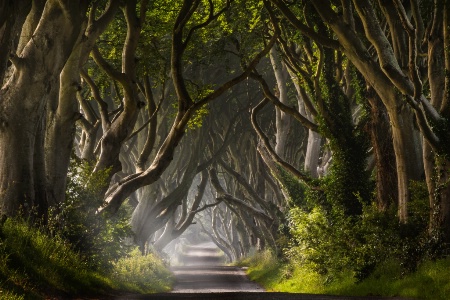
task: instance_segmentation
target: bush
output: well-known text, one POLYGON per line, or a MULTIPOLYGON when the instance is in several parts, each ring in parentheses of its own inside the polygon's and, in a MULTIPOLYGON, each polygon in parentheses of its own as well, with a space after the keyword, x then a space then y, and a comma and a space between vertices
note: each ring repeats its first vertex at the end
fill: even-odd
POLYGON ((172 274, 162 262, 162 261, 154 252, 143 256, 137 247, 126 257, 120 259, 113 264, 113 276, 114 280, 121 283, 129 289, 142 293, 162 292, 169 291, 174 281, 172 274))
POLYGON ((285 253, 289 259, 299 264, 305 265, 321 274, 326 274, 331 275, 337 273, 346 268, 351 264, 349 254, 354 245, 354 239, 349 231, 349 226, 348 221, 344 218, 338 218, 330 219, 325 210, 320 207, 314 207, 310 212, 297 208, 291 209, 290 214, 291 233, 293 237, 293 243, 291 247, 287 249, 285 253))
POLYGON ((343 271, 352 271, 357 281, 368 277, 378 264, 390 258, 397 260, 403 268, 405 273, 413 271, 424 256, 425 248, 423 240, 425 231, 420 221, 419 224, 411 222, 407 225, 400 225, 395 216, 395 212, 379 212, 375 205, 364 205, 362 215, 357 217, 348 217, 341 211, 335 210, 331 213, 318 206, 309 211, 296 208, 290 209, 290 226, 293 239, 291 246, 285 252, 286 256, 294 262, 304 265, 320 274, 327 275, 330 281, 343 271))
POLYGON ((110 265, 107 270, 93 270, 92 265, 85 255, 81 255, 65 240, 59 236, 52 237, 44 230, 32 227, 24 220, 9 218, 0 227, 0 299, 49 298, 69 298, 76 296, 85 295, 89 296, 107 294, 119 289, 123 292, 148 293, 165 291, 169 290, 173 282, 171 273, 156 254, 142 256, 136 247, 129 255, 119 259, 110 265))
POLYGON ((103 196, 108 176, 109 170, 93 173, 93 167, 85 162, 79 162, 74 159, 71 163, 68 174, 68 181, 65 202, 59 207, 50 212, 49 222, 48 226, 50 233, 54 236, 61 236, 74 246, 76 250, 83 254, 90 266, 99 270, 107 269, 112 267, 111 263, 116 260, 125 255, 131 250, 131 246, 128 242, 133 235, 129 221, 131 214, 131 207, 124 203, 118 213, 113 216, 106 216, 97 214, 97 209, 103 204, 103 196))
POLYGON ((273 251, 267 249, 263 251, 258 252, 239 261, 234 264, 241 267, 248 267, 248 272, 250 279, 256 281, 264 285, 266 289, 270 289, 272 284, 276 281, 277 278, 282 279, 280 269, 281 263, 278 259, 276 255, 273 251))

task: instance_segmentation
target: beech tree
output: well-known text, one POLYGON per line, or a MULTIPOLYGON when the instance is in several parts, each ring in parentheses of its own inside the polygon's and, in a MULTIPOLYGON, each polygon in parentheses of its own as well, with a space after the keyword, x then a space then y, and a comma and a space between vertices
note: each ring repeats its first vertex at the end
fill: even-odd
MULTIPOLYGON (((0 91, 2 128, 0 138, 0 164, 3 170, 0 176, 1 210, 2 214, 10 216, 17 215, 21 206, 26 212, 37 206, 43 215, 47 208, 46 198, 39 183, 45 175, 43 158, 43 142, 37 137, 43 137, 46 104, 50 101, 49 96, 58 94, 60 80, 59 76, 67 61, 79 36, 83 31, 89 1, 74 2, 70 1, 46 1, 41 13, 32 9, 30 17, 25 22, 23 29, 27 34, 21 35, 23 47, 17 54, 14 48, 10 48, 9 58, 13 65, 12 74, 0 91)), ((3 45, 7 45, 17 38, 13 33, 10 40, 5 40, 3 45)))
MULTIPOLYGON (((440 1, 420 6, 418 1, 412 1, 407 4, 396 1, 391 2, 387 1, 372 2, 366 1, 344 1, 334 6, 324 1, 302 1, 302 11, 284 1, 270 1, 288 22, 305 38, 326 49, 333 49, 344 55, 356 68, 364 78, 366 83, 381 100, 388 113, 391 126, 396 165, 398 215, 401 222, 407 222, 408 218, 407 204, 410 196, 408 186, 410 180, 419 179, 424 166, 429 189, 431 211, 438 209, 440 213, 431 213, 436 219, 430 222, 432 228, 441 228, 445 232, 449 232, 448 228, 447 189, 442 187, 436 195, 434 176, 433 166, 440 167, 448 152, 446 123, 448 102, 448 83, 445 78, 448 56, 443 49, 448 38, 448 32, 445 25, 448 20, 447 3, 440 1), (318 21, 312 16, 315 12, 320 16, 323 26, 332 32, 332 37, 311 27, 311 20, 318 21), (413 114, 424 139, 422 148, 418 134, 412 121, 413 114), (387 25, 386 31, 381 25, 385 20, 387 25), (425 161, 423 163, 421 149, 423 148, 425 161), (431 12, 431 18, 426 14, 431 12)), ((444 167, 439 173, 439 178, 444 178, 447 172, 444 167)))
POLYGON ((261 52, 257 53, 240 74, 224 82, 217 88, 206 95, 201 95, 195 102, 187 89, 185 80, 183 74, 183 55, 187 48, 192 37, 196 31, 207 26, 221 15, 228 7, 228 5, 221 9, 216 14, 213 2, 209 3, 209 14, 205 22, 194 25, 189 23, 201 1, 195 1, 192 3, 188 1, 184 1, 176 20, 172 33, 171 66, 170 66, 173 83, 177 98, 177 114, 170 130, 164 142, 159 149, 157 154, 152 163, 145 171, 131 175, 123 179, 110 188, 105 198, 105 207, 100 211, 107 210, 112 212, 116 211, 127 197, 130 194, 142 186, 151 184, 157 180, 173 159, 173 155, 176 147, 181 139, 184 135, 186 126, 191 117, 206 104, 222 95, 228 90, 245 79, 263 56, 267 54, 275 41, 275 37, 272 37, 269 43, 265 45, 261 52))

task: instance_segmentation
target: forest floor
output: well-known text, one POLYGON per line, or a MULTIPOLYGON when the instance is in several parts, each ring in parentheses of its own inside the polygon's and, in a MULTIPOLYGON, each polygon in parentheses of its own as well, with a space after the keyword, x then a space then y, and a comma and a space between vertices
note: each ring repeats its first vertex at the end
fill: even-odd
POLYGON ((249 280, 243 268, 223 265, 223 256, 219 255, 219 250, 210 244, 187 247, 181 259, 183 266, 171 267, 176 279, 172 293, 163 293, 144 295, 128 295, 115 298, 120 300, 131 299, 203 299, 201 300, 211 299, 230 300, 228 299, 263 300, 344 300, 404 300, 404 298, 368 297, 354 297, 323 295, 284 293, 265 292, 261 286, 249 280))

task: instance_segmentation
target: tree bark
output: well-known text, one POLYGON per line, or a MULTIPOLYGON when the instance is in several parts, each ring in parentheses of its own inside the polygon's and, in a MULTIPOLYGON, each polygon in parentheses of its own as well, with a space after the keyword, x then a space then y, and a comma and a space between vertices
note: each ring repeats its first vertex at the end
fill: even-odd
MULTIPOLYGON (((96 7, 92 8, 88 22, 84 22, 75 46, 62 71, 60 77, 60 83, 59 94, 48 102, 47 109, 47 123, 45 145, 45 163, 47 186, 48 200, 50 206, 57 207, 64 201, 66 188, 67 174, 74 141, 76 127, 74 123, 82 117, 79 112, 77 98, 77 94, 80 89, 80 69, 85 63, 97 39, 112 19, 118 8, 118 1, 110 0, 104 12, 98 19, 93 18, 96 12, 96 7)), ((93 142, 89 140, 92 135, 88 135, 88 145, 93 142)), ((92 133, 94 135, 97 131, 91 128, 92 133)))
POLYGON ((29 211, 32 207, 40 205, 35 200, 34 174, 33 157, 35 149, 37 130, 41 121, 44 116, 48 95, 53 89, 57 89, 59 84, 59 75, 70 54, 81 29, 81 25, 87 9, 87 1, 75 2, 67 0, 63 1, 49 0, 46 4, 38 26, 33 36, 33 40, 27 43, 20 55, 12 59, 15 66, 15 70, 7 84, 0 90, 0 117, 1 121, 0 138, 0 189, 1 199, 0 208, 1 214, 9 216, 18 214, 20 206, 29 211))
MULTIPOLYGON (((123 104, 123 110, 117 118, 112 123, 110 127, 104 134, 101 141, 101 151, 94 172, 110 168, 109 176, 111 179, 113 175, 121 170, 121 165, 119 160, 119 156, 122 145, 126 138, 131 134, 137 119, 139 110, 143 106, 139 101, 136 84, 136 65, 135 56, 141 31, 142 22, 145 20, 145 14, 141 14, 141 20, 136 12, 137 6, 137 0, 127 1, 124 9, 124 13, 127 24, 127 34, 122 53, 122 72, 112 69, 103 59, 98 51, 93 51, 93 56, 96 62, 115 80, 119 81, 122 86, 124 94, 123 104)), ((141 10, 145 11, 146 7, 141 7, 141 10)))
POLYGON ((390 205, 397 203, 397 182, 394 151, 392 142, 391 129, 389 125, 389 119, 383 104, 375 92, 369 90, 368 100, 371 107, 371 115, 370 130, 376 165, 376 173, 377 183, 376 188, 377 192, 376 196, 378 209, 383 212, 390 207, 390 205))
POLYGON ((56 208, 64 201, 65 197, 67 173, 70 161, 75 133, 75 122, 80 116, 77 103, 76 94, 79 87, 79 61, 80 49, 78 48, 71 54, 60 75, 60 84, 59 93, 55 94, 53 99, 49 99, 47 107, 47 116, 45 140, 45 170, 47 193, 49 206, 56 208))
MULTIPOLYGON (((273 71, 275 75, 276 81, 276 85, 278 94, 278 98, 280 102, 286 105, 288 104, 287 83, 288 73, 286 67, 280 59, 275 47, 273 47, 270 52, 270 59, 273 71)), ((287 140, 290 128, 290 116, 277 107, 275 108, 276 112, 276 135, 275 137, 276 141, 274 149, 277 154, 283 159, 286 159, 285 155, 286 147, 287 140)))
POLYGON ((15 0, 17 1, 2 1, 0 4, 0 85, 3 86, 6 73, 9 67, 8 66, 10 55, 15 55, 18 43, 19 43, 20 35, 24 22, 32 7, 36 7, 36 3, 40 1, 15 0))
MULTIPOLYGON (((450 46, 450 13, 448 12, 450 5, 447 0, 441 7, 435 1, 435 8, 433 22, 433 26, 428 38, 428 76, 430 85, 431 99, 431 104, 445 116, 449 117, 450 85, 450 54, 448 50, 450 46)), ((450 186, 448 183, 450 179, 450 162, 447 156, 441 154, 434 151, 431 145, 424 138, 424 160, 426 180, 429 194, 430 204, 430 214, 429 231, 432 239, 441 238, 444 243, 450 243, 450 186)))

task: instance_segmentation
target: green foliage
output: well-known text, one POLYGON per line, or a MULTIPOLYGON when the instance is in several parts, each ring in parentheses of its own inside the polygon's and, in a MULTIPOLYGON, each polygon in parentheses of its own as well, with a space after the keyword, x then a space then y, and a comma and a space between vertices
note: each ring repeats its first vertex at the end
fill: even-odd
POLYGON ((203 121, 204 116, 208 114, 208 109, 204 107, 200 108, 202 109, 197 110, 193 116, 190 119, 187 124, 187 127, 192 130, 197 129, 202 127, 203 121))
POLYGON ((257 252, 253 256, 249 256, 235 263, 236 266, 245 267, 249 267, 247 272, 252 280, 256 281, 264 285, 265 287, 271 289, 267 286, 281 276, 279 271, 281 263, 278 260, 274 252, 270 250, 263 250, 265 251, 257 252))
POLYGON ((48 224, 40 229, 31 227, 26 221, 20 220, 8 219, 2 224, 0 234, 0 290, 3 296, 13 299, 21 299, 19 295, 32 295, 39 297, 44 294, 62 294, 66 295, 99 294, 118 289, 129 291, 146 293, 167 290, 172 283, 169 272, 158 257, 154 255, 139 257, 135 250, 128 256, 132 247, 128 241, 132 235, 129 223, 131 208, 126 205, 114 216, 105 216, 96 214, 97 208, 102 204, 105 185, 109 170, 92 173, 92 166, 73 160, 68 173, 66 200, 62 205, 50 212, 48 224))
POLYGON ((266 12, 263 8, 263 1, 257 0, 235 0, 229 10, 224 13, 217 23, 218 27, 214 34, 222 36, 220 42, 217 46, 222 47, 221 52, 225 47, 229 48, 230 45, 235 45, 231 49, 238 54, 239 58, 244 62, 249 61, 254 54, 259 52, 262 46, 263 42, 262 38, 266 31, 268 20, 268 16, 266 12), (235 21, 239 19, 239 23, 235 21))
POLYGON ((0 225, 0 299, 29 299, 54 298, 63 299, 75 296, 90 296, 113 293, 116 289, 124 292, 147 293, 167 291, 174 282, 170 272, 162 262, 160 258, 153 253, 143 257, 136 248, 130 254, 119 259, 106 269, 93 269, 89 258, 84 254, 79 253, 62 236, 50 236, 45 228, 41 229, 30 226, 28 222, 23 220, 10 218, 0 225))
MULTIPOLYGON (((209 114, 209 104, 206 104, 194 112, 187 124, 188 129, 194 130, 202 127, 204 117, 209 114)), ((200 88, 197 85, 196 88, 189 86, 187 87, 190 87, 190 94, 194 99, 199 100, 206 96, 208 94, 214 91, 207 85, 200 88)))
POLYGON ((247 272, 250 278, 264 286, 268 291, 279 292, 323 294, 353 296, 368 296, 403 297, 428 300, 446 300, 450 292, 450 258, 422 262, 416 272, 404 275, 403 270, 398 261, 394 259, 388 259, 380 263, 369 277, 361 281, 355 280, 353 273, 345 270, 337 274, 334 280, 330 281, 328 275, 320 274, 308 265, 292 261, 282 262, 277 260, 271 252, 263 252, 241 261, 238 265, 249 267, 247 272))
MULTIPOLYGON (((329 147, 333 154, 333 161, 328 175, 323 181, 321 185, 326 196, 327 205, 334 209, 343 209, 345 214, 355 216, 361 214, 363 203, 369 203, 371 199, 371 195, 373 188, 370 182, 370 175, 366 168, 367 152, 369 144, 365 133, 359 127, 354 125, 351 109, 351 100, 345 95, 335 77, 334 70, 335 60, 335 53, 330 49, 324 49, 324 64, 323 75, 320 79, 320 92, 323 99, 323 108, 320 109, 321 117, 317 118, 319 125, 319 129, 322 135, 327 138, 329 147)), ((359 79, 357 72, 354 72, 354 81, 352 84, 356 91, 355 95, 357 102, 362 102, 362 83, 359 79)))
POLYGON ((49 237, 44 231, 31 227, 25 220, 16 220, 9 218, 0 226, 0 288, 3 296, 8 294, 11 299, 21 299, 13 295, 20 295, 37 296, 44 292, 52 294, 70 294, 97 293, 111 289, 111 283, 104 275, 90 270, 85 260, 63 239, 59 237, 49 237))
POLYGON ((170 290, 174 280, 172 273, 168 270, 159 257, 154 253, 150 253, 144 256, 141 253, 137 247, 127 256, 120 259, 114 263, 113 279, 127 287, 127 289, 142 293, 164 292, 170 290))
POLYGON ((428 196, 425 184, 421 182, 412 182, 411 187, 412 200, 410 204, 410 218, 408 224, 398 224, 395 209, 385 212, 379 211, 375 204, 371 205, 364 204, 360 216, 348 216, 340 206, 335 206, 329 209, 320 204, 311 208, 299 207, 290 208, 289 223, 291 239, 291 246, 285 250, 286 256, 292 261, 305 266, 316 272, 327 276, 331 281, 344 271, 350 271, 357 280, 362 280, 368 277, 379 264, 390 258, 395 259, 400 265, 404 274, 414 271, 423 259, 436 257, 436 251, 429 239, 427 231, 427 200, 428 196))
POLYGON ((109 170, 104 171, 100 171, 93 173, 93 167, 85 162, 80 163, 75 160, 73 160, 68 173, 68 179, 66 197, 66 201, 57 209, 53 210, 50 214, 48 227, 51 233, 56 236, 60 235, 76 248, 75 249, 84 255, 90 266, 100 269, 104 269, 110 267, 112 262, 128 253, 130 246, 127 241, 133 234, 130 227, 129 220, 131 213, 131 208, 126 205, 122 207, 116 215, 112 216, 98 215, 97 210, 101 205, 103 201, 103 194, 108 176, 109 170))
POLYGON ((304 206, 306 201, 305 194, 305 187, 303 183, 298 180, 281 166, 277 165, 279 173, 278 180, 289 197, 289 201, 292 205, 297 206, 304 206))
POLYGON ((397 296, 417 299, 442 300, 447 299, 450 292, 449 280, 450 272, 449 273, 450 260, 446 259, 433 261, 427 261, 421 264, 415 272, 407 275, 404 275, 398 261, 390 259, 382 263, 377 267, 372 275, 360 283, 356 284, 349 279, 344 283, 337 282, 328 288, 329 293, 334 294, 341 294, 357 296, 370 295, 397 296))
POLYGON ((307 212, 297 208, 291 209, 290 213, 291 231, 293 238, 293 244, 291 248, 286 250, 287 257, 296 262, 307 265, 319 273, 333 276, 346 268, 352 266, 351 255, 353 253, 354 239, 349 231, 350 226, 347 219, 342 217, 338 218, 337 217, 331 218, 323 209, 318 206, 307 212))

